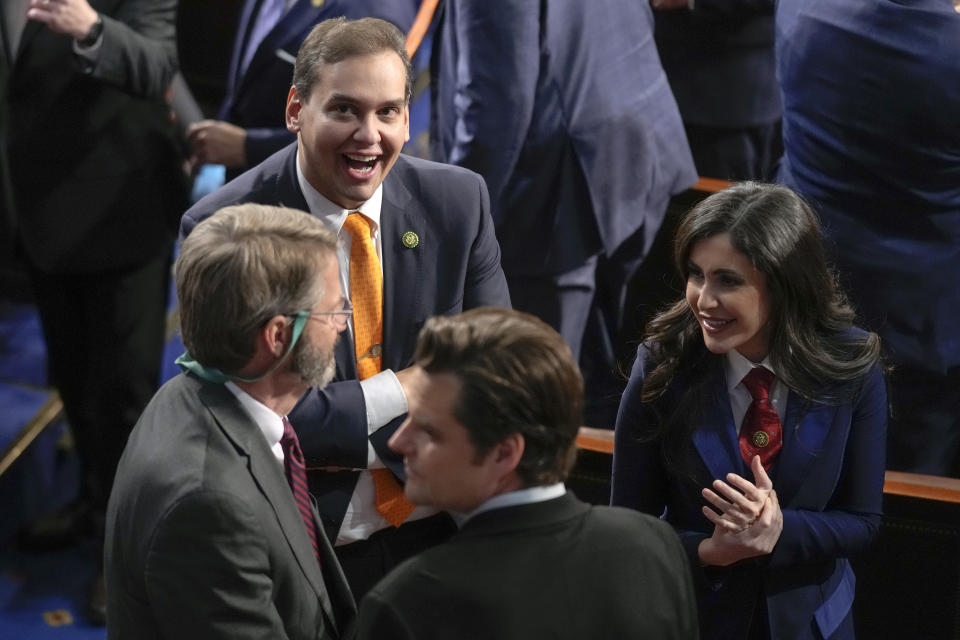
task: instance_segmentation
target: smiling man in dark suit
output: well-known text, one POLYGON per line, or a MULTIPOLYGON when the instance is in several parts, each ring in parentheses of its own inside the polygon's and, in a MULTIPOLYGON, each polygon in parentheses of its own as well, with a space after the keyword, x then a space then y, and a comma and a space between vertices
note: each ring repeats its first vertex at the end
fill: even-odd
POLYGON ((251 204, 224 209, 201 225, 184 244, 175 268, 182 337, 189 352, 178 360, 185 373, 171 380, 156 394, 135 427, 119 465, 108 511, 105 559, 109 608, 109 638, 338 638, 348 633, 356 607, 307 491, 302 455, 286 416, 308 386, 322 387, 334 375, 333 347, 349 316, 339 284, 335 237, 316 220, 300 212, 251 204))
POLYGON ((298 141, 200 201, 183 218, 181 232, 185 237, 197 222, 223 206, 240 202, 280 203, 310 212, 338 236, 342 244, 340 281, 357 311, 336 352, 337 377, 327 388, 310 390, 291 414, 309 466, 321 468, 311 476, 311 487, 354 592, 358 597, 401 560, 447 537, 454 527, 446 515, 404 503, 398 482, 403 480, 402 462, 385 444, 407 412, 407 386, 417 332, 427 318, 485 305, 509 306, 510 302, 489 210, 489 200, 483 179, 471 171, 400 155, 400 149, 409 136, 410 67, 401 32, 385 21, 370 18, 354 21, 331 19, 316 26, 299 50, 287 102, 286 123, 298 141))
POLYGON ((577 365, 562 337, 539 319, 521 312, 489 308, 469 311, 453 318, 431 318, 420 334, 409 417, 390 440, 390 446, 404 455, 407 497, 416 504, 429 504, 457 514, 462 526, 453 539, 402 564, 364 598, 358 620, 359 639, 429 639, 626 638, 690 639, 698 636, 692 581, 680 541, 665 522, 620 508, 587 506, 565 490, 563 482, 573 464, 583 402, 583 385, 577 365))
POLYGON ((227 81, 227 91, 217 120, 203 120, 190 127, 189 136, 198 162, 225 164, 229 178, 258 164, 293 141, 295 137, 283 124, 283 97, 290 85, 294 60, 298 49, 315 24, 325 19, 338 16, 353 18, 372 16, 387 20, 404 30, 412 24, 418 5, 417 0, 327 0, 323 2, 307 0, 244 0, 227 81))

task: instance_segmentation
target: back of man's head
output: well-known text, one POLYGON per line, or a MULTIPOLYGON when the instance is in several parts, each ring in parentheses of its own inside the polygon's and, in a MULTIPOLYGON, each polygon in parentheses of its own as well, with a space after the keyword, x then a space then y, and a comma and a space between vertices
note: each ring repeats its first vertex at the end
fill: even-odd
POLYGON ((431 318, 421 331, 414 361, 429 374, 446 373, 455 375, 462 384, 453 415, 467 429, 471 442, 481 456, 514 432, 524 436, 524 451, 516 472, 525 486, 545 485, 561 481, 566 477, 574 461, 576 436, 582 417, 583 385, 579 369, 568 346, 557 332, 534 316, 516 311, 496 308, 478 308, 456 316, 431 318))
POLYGON ((223 208, 199 224, 184 242, 175 267, 175 272, 182 340, 189 353, 202 365, 217 368, 228 373, 236 373, 248 363, 254 354, 256 333, 271 318, 310 308, 323 293, 318 275, 327 261, 336 259, 336 238, 318 219, 301 211, 251 203, 223 208))
POLYGON ((366 18, 351 20, 342 17, 324 20, 315 26, 300 47, 294 67, 293 84, 302 100, 308 102, 312 90, 318 82, 324 65, 331 65, 353 57, 389 52, 395 53, 402 60, 406 76, 405 98, 408 102, 412 94, 413 82, 411 63, 405 48, 405 38, 401 31, 391 23, 377 18, 366 18))

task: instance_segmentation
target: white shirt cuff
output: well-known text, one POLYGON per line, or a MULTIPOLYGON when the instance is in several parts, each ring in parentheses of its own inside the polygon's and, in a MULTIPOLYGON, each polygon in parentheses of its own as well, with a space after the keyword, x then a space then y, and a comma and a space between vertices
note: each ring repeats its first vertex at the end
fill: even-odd
MULTIPOLYGON (((364 397, 368 428, 368 433, 372 434, 395 418, 407 412, 408 408, 406 396, 396 375, 392 370, 387 369, 360 382, 364 397)), ((368 468, 380 468, 384 466, 376 454, 372 446, 368 442, 368 468)))

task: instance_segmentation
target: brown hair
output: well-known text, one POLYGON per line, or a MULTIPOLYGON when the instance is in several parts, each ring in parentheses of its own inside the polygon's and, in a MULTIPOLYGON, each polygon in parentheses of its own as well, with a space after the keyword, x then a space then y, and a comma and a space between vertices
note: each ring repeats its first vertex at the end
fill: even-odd
POLYGON ((405 99, 409 102, 413 89, 411 62, 405 48, 405 38, 398 28, 389 22, 375 18, 365 18, 354 20, 338 17, 319 22, 312 30, 299 49, 294 67, 293 84, 301 100, 306 102, 319 79, 323 65, 336 63, 352 57, 392 52, 400 57, 405 71, 405 99))
POLYGON ((480 457, 509 435, 519 433, 524 437, 524 452, 516 470, 525 486, 545 485, 563 480, 571 470, 576 452, 575 440, 582 416, 583 388, 581 374, 569 348, 558 333, 534 316, 511 310, 488 307, 471 310, 457 316, 430 318, 420 333, 415 358, 415 363, 429 373, 449 373, 457 376, 462 384, 453 414, 466 429, 480 457))

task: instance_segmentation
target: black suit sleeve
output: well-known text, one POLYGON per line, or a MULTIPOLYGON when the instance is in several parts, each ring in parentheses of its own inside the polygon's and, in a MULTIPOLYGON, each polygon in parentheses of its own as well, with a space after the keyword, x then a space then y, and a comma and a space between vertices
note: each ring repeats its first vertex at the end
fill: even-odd
POLYGON ((416 640, 417 636, 397 609, 384 599, 375 589, 363 598, 361 603, 355 640, 416 640))
POLYGON ((101 14, 104 24, 101 48, 94 61, 77 55, 84 72, 107 83, 117 86, 129 94, 150 98, 162 98, 169 87, 177 67, 175 20, 178 0, 129 0, 120 4, 112 15, 101 14))

